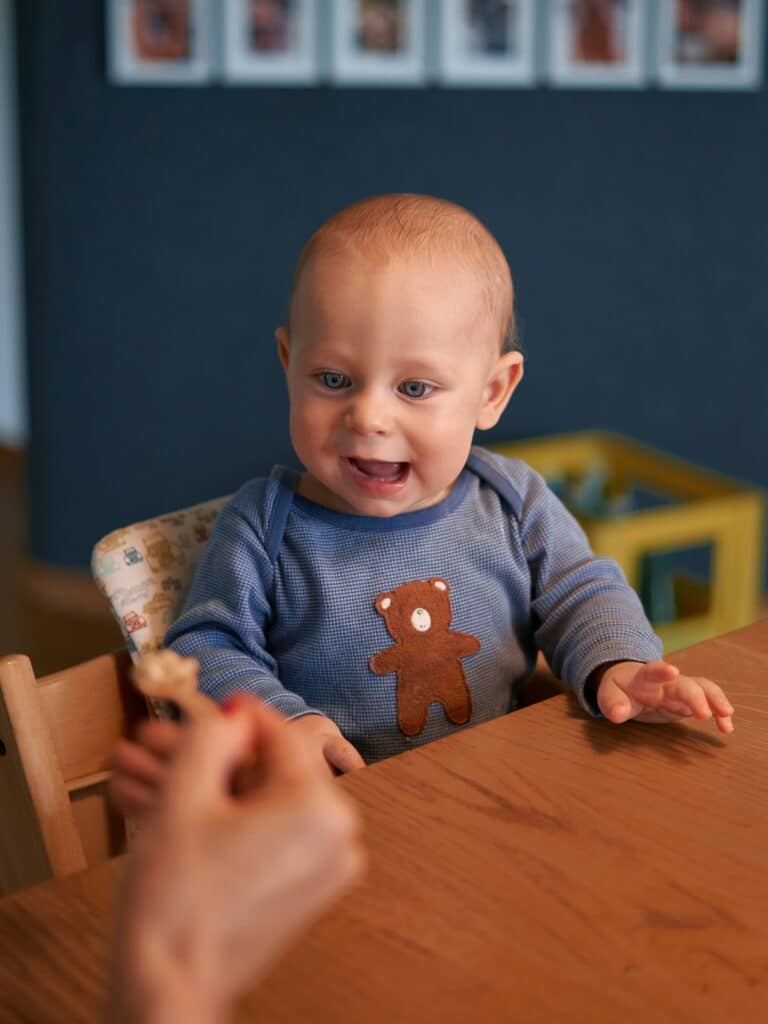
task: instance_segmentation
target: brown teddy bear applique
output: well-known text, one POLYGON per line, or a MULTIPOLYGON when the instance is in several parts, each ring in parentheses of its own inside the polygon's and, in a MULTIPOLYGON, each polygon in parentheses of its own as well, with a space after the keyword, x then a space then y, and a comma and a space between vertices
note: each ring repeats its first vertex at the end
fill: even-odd
POLYGON ((479 640, 472 635, 449 630, 452 617, 448 583, 440 578, 408 582, 389 592, 382 593, 375 598, 375 607, 382 616, 395 644, 372 656, 369 663, 372 672, 382 675, 397 673, 397 711, 400 730, 408 737, 423 731, 431 702, 440 702, 448 719, 457 726, 468 722, 472 712, 472 701, 461 662, 462 658, 477 652, 481 646, 479 640))

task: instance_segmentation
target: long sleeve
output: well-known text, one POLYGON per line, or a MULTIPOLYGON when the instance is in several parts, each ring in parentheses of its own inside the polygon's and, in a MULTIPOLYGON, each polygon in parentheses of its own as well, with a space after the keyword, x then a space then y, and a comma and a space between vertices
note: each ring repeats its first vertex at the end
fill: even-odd
POLYGON ((591 713, 596 711, 583 699, 584 684, 592 671, 605 662, 621 660, 652 661, 662 656, 662 646, 646 617, 638 597, 628 584, 620 568, 612 559, 594 556, 583 530, 537 474, 529 470, 531 474, 521 513, 521 538, 531 577, 531 604, 535 626, 535 639, 556 674, 573 688, 583 706, 591 713))
POLYGON ((266 647, 266 631, 272 615, 270 595, 274 568, 253 525, 240 509, 236 498, 220 512, 212 537, 203 552, 180 616, 167 632, 164 643, 182 655, 194 656, 200 663, 200 690, 220 703, 235 692, 253 692, 289 718, 315 712, 301 697, 285 688, 278 679, 277 663, 266 647))

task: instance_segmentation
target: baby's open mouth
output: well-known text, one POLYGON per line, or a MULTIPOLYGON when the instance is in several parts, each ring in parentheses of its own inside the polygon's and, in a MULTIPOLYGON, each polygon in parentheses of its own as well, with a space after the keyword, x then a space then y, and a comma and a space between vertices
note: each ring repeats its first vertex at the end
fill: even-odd
POLYGON ((394 462, 353 458, 346 458, 347 463, 356 471, 367 479, 379 481, 385 483, 396 483, 404 479, 408 472, 409 462, 394 462))

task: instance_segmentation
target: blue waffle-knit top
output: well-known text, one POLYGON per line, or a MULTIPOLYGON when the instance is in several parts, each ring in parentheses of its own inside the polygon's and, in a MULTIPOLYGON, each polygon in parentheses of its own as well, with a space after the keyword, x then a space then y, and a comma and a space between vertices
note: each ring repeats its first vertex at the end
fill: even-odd
POLYGON ((573 689, 588 712, 596 713, 583 696, 585 680, 598 665, 615 660, 649 661, 661 657, 661 644, 616 562, 593 554, 582 529, 537 473, 523 462, 473 447, 466 466, 447 497, 432 507, 387 518, 342 514, 296 494, 299 473, 276 466, 269 477, 248 481, 221 511, 178 618, 167 633, 165 644, 200 661, 200 689, 220 702, 239 690, 255 693, 290 718, 314 712, 328 716, 369 763, 514 710, 516 687, 532 673, 538 648, 543 651, 554 672, 573 689), (414 581, 443 581, 450 601, 450 629, 476 638, 480 647, 460 660, 471 698, 471 716, 465 727, 452 724, 440 702, 431 703, 422 732, 409 737, 400 729, 397 711, 397 673, 374 674, 370 658, 394 644, 375 599, 414 581))

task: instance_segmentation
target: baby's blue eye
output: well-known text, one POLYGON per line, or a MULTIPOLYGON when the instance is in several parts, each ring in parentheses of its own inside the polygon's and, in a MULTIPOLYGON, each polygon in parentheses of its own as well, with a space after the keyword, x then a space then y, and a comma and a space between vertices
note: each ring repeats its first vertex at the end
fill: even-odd
POLYGON ((404 381, 399 390, 408 397, 416 399, 425 397, 434 390, 433 386, 421 381, 414 380, 404 381))
POLYGON ((335 372, 322 372, 319 376, 324 386, 332 390, 338 390, 343 388, 349 384, 348 378, 343 374, 335 372))

